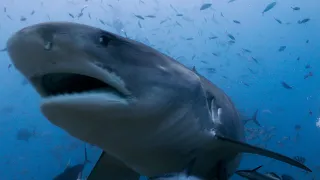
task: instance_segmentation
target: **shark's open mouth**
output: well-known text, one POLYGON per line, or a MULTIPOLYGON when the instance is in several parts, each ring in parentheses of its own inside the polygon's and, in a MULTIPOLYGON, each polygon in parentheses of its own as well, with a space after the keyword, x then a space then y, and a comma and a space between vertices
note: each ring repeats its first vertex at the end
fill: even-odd
POLYGON ((66 73, 52 73, 46 74, 38 77, 34 77, 31 81, 36 82, 37 89, 41 91, 41 95, 44 97, 50 97, 62 95, 68 95, 85 93, 96 92, 108 92, 117 93, 117 95, 121 96, 121 93, 117 89, 106 83, 98 79, 88 76, 78 74, 66 73))

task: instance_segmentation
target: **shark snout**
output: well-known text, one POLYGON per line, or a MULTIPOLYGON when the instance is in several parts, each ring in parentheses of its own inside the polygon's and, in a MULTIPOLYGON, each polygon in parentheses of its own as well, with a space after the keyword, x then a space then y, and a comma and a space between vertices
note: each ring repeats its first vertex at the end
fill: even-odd
POLYGON ((72 59, 71 55, 67 55, 66 52, 71 53, 70 49, 63 48, 69 41, 63 33, 57 33, 57 27, 44 24, 39 24, 26 27, 18 31, 10 37, 7 43, 7 50, 10 57, 15 67, 23 74, 29 79, 31 77, 54 72, 67 71, 64 69, 69 69, 68 67, 74 66, 74 62, 67 61, 66 59, 72 59), (64 42, 63 39, 67 39, 64 42))

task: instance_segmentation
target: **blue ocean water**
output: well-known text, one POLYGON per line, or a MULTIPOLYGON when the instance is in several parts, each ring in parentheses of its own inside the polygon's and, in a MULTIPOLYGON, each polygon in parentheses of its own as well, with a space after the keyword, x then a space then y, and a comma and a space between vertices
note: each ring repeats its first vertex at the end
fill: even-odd
MULTIPOLYGON (((195 66, 199 72, 221 88, 231 97, 244 119, 251 117, 257 109, 259 110, 257 118, 262 128, 251 121, 246 124, 247 139, 249 143, 275 151, 291 157, 300 156, 306 159, 305 164, 315 172, 307 173, 278 161, 254 155, 244 155, 240 169, 252 169, 263 164, 262 172, 274 172, 278 174, 288 174, 299 180, 320 179, 319 145, 320 129, 317 125, 319 114, 319 91, 318 74, 320 54, 320 29, 319 2, 315 0, 304 1, 298 0, 278 1, 274 7, 267 12, 261 13, 273 0, 236 0, 231 3, 227 0, 215 1, 203 0, 199 1, 187 0, 72 0, 40 1, 2 0, 0 16, 0 48, 5 48, 6 41, 13 33, 26 26, 47 21, 68 21, 82 23, 101 28, 144 43, 174 58, 189 67, 195 66), (205 10, 202 4, 211 4, 205 10), (311 19, 307 22, 301 23, 305 18, 311 19), (299 11, 293 8, 300 7, 299 11)), ((68 164, 73 165, 84 161, 84 143, 74 138, 45 119, 39 111, 39 97, 28 83, 12 65, 7 53, 1 51, 0 92, 1 101, 0 106, 0 142, 0 180, 48 180, 65 170, 68 164), (31 137, 24 139, 23 131, 31 137)), ((89 174, 100 153, 98 148, 87 145, 88 157, 91 161, 85 169, 85 174, 89 174)), ((232 179, 242 179, 235 175, 232 179)))

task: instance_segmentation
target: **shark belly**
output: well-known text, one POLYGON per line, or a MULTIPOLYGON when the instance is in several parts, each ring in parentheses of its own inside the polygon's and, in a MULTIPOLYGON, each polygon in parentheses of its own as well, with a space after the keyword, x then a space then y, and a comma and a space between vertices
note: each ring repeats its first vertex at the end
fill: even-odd
POLYGON ((109 154, 115 157, 132 169, 142 175, 149 176, 153 176, 166 173, 175 172, 181 172, 196 155, 197 151, 213 141, 212 137, 208 131, 201 129, 196 117, 195 118, 191 111, 178 111, 174 113, 175 115, 168 116, 167 119, 143 119, 135 120, 123 118, 123 119, 112 120, 103 109, 94 111, 95 116, 87 111, 78 110, 74 112, 66 107, 60 106, 57 111, 61 108, 65 109, 64 113, 56 113, 53 111, 46 113, 49 120, 54 124, 67 131, 69 134, 86 142, 96 145, 109 154))

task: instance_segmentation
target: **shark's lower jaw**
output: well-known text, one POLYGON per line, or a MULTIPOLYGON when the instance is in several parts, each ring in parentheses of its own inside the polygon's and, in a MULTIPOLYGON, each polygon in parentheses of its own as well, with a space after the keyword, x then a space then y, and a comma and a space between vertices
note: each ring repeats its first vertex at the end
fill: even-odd
POLYGON ((110 107, 120 105, 127 105, 127 100, 126 96, 110 85, 102 81, 95 78, 83 75, 67 73, 52 73, 40 76, 36 76, 31 79, 35 87, 39 93, 42 97, 41 109, 43 107, 50 109, 51 105, 55 107, 59 105, 64 106, 83 109, 89 106, 97 106, 110 107))
POLYGON ((82 140, 95 144, 98 139, 99 135, 103 135, 103 132, 107 129, 104 121, 111 119, 116 119, 123 118, 130 107, 126 96, 122 94, 116 89, 106 83, 94 78, 76 74, 57 73, 53 74, 47 74, 43 76, 35 77, 31 80, 34 86, 40 94, 42 98, 40 106, 41 111, 48 120, 55 125, 65 130, 72 135, 82 140))

